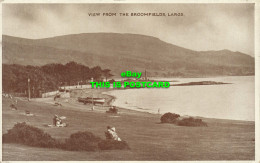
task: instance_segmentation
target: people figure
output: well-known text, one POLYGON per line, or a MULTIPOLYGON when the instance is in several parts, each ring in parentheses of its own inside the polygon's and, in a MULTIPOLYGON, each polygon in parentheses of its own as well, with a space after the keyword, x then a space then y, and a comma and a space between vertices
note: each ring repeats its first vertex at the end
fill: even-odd
POLYGON ((12 110, 17 110, 17 107, 12 103, 10 106, 12 110))
POLYGON ((106 112, 109 113, 113 113, 117 114, 118 112, 118 108, 117 110, 116 106, 113 106, 108 109, 110 110, 106 112))
POLYGON ((58 115, 54 115, 53 122, 53 126, 60 127, 66 127, 69 125, 67 123, 63 123, 62 120, 63 119, 65 118, 63 117, 59 117, 58 115))
POLYGON ((109 126, 107 126, 107 131, 105 133, 106 139, 113 139, 113 137, 111 133, 113 131, 109 130, 112 128, 109 126))
POLYGON ((55 115, 53 119, 53 124, 58 127, 62 124, 62 122, 58 115, 55 115))
POLYGON ((114 113, 116 111, 116 107, 114 106, 112 108, 114 113))
POLYGON ((53 120, 53 125, 56 126, 56 121, 57 115, 54 115, 53 120))
POLYGON ((58 126, 58 127, 62 124, 62 120, 58 117, 56 119, 56 126, 58 126))
POLYGON ((115 127, 113 127, 107 126, 107 132, 105 132, 106 138, 109 139, 116 140, 117 141, 121 141, 121 139, 120 139, 115 131, 115 127))

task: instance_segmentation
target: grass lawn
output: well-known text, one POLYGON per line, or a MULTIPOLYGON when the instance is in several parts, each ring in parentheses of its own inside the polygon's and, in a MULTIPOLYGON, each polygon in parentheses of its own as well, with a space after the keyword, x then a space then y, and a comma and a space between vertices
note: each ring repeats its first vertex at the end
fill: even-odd
POLYGON ((182 127, 169 124, 160 124, 160 116, 158 115, 137 112, 124 109, 120 109, 120 114, 116 116, 104 113, 107 108, 96 107, 95 111, 91 111, 90 106, 81 104, 75 104, 73 105, 65 104, 60 107, 52 104, 32 101, 31 102, 19 100, 17 106, 19 110, 15 111, 10 109, 11 100, 7 98, 3 98, 3 107, 2 112, 3 126, 3 134, 13 127, 16 122, 25 122, 31 125, 42 129, 53 137, 60 139, 68 138, 73 133, 80 131, 89 131, 102 138, 105 139, 106 125, 115 126, 119 137, 127 142, 131 149, 122 151, 118 150, 91 152, 76 152, 57 149, 37 148, 23 145, 13 144, 3 144, 3 148, 2 153, 4 161, 13 161, 17 160, 24 161, 31 160, 29 161, 62 160, 141 160, 255 160, 255 129, 254 122, 238 121, 233 120, 203 119, 208 125, 208 127, 182 127), (54 114, 67 117, 64 122, 69 123, 69 127, 63 128, 53 128, 45 127, 46 124, 52 124, 52 119, 54 114), (29 110, 35 116, 24 116, 25 110, 29 110))

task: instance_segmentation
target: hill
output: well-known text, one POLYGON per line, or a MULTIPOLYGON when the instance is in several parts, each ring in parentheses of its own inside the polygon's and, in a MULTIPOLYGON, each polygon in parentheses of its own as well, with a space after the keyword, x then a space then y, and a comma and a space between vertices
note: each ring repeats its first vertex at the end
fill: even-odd
POLYGON ((86 65, 90 67, 99 66, 103 68, 111 69, 114 75, 118 75, 123 71, 129 70, 132 71, 141 71, 148 70, 150 76, 170 76, 187 77, 233 75, 254 75, 254 58, 248 55, 238 52, 233 52, 228 50, 214 51, 194 51, 164 42, 157 38, 149 36, 130 34, 106 33, 85 33, 81 34, 75 34, 42 39, 26 39, 3 35, 3 63, 8 64, 34 65, 38 66, 53 63, 59 63, 64 64, 73 61, 86 65))

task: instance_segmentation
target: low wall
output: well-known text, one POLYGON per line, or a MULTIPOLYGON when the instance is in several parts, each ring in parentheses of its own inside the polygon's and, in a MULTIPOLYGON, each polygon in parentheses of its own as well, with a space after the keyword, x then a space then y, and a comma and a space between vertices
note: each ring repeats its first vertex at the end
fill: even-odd
MULTIPOLYGON (((42 98, 46 98, 49 97, 54 96, 58 93, 60 93, 61 96, 59 97, 64 98, 68 98, 70 97, 70 93, 69 92, 65 93, 66 92, 59 92, 58 90, 56 91, 44 93, 42 94, 42 98)), ((82 89, 91 88, 91 85, 77 85, 75 86, 63 86, 59 88, 67 90, 76 89, 82 89)))
POLYGON ((74 86, 63 86, 59 88, 63 89, 67 89, 65 90, 74 89, 80 89, 91 88, 91 85, 78 85, 74 86))
POLYGON ((60 98, 70 98, 70 92, 65 92, 67 93, 60 93, 60 98))
POLYGON ((58 91, 54 91, 52 92, 43 93, 42 95, 42 98, 45 98, 56 95, 56 94, 60 92, 58 91))

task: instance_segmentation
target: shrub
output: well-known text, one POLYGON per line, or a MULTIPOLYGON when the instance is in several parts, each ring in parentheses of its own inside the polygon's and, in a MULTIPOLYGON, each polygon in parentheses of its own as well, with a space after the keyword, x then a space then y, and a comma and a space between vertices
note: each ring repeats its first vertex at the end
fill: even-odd
POLYGON ((183 120, 179 120, 180 115, 179 114, 171 113, 165 113, 161 118, 161 123, 171 123, 181 126, 207 126, 207 124, 206 123, 201 120, 203 119, 196 119, 191 117, 182 119, 183 120))
POLYGON ((206 123, 201 120, 203 119, 197 119, 190 117, 189 118, 185 118, 181 120, 177 121, 177 125, 182 126, 207 126, 207 124, 206 123))
POLYGON ((66 139, 65 144, 60 147, 63 149, 75 151, 93 151, 98 150, 98 143, 102 140, 101 138, 96 136, 90 132, 84 131, 86 132, 78 132, 71 135, 69 139, 66 139))
POLYGON ((122 141, 108 140, 103 140, 99 142, 98 145, 99 149, 104 150, 117 150, 115 149, 121 150, 130 149, 130 148, 127 143, 126 141, 122 141))
POLYGON ((23 144, 31 146, 40 147, 46 147, 51 148, 55 147, 59 145, 59 143, 48 134, 43 132, 44 131, 40 129, 26 124, 25 122, 21 123, 17 123, 12 129, 8 130, 8 133, 3 135, 3 143, 16 143, 23 144))
POLYGON ((160 121, 161 119, 161 123, 175 123, 180 116, 179 114, 171 113, 166 113, 162 116, 161 117, 160 121))
POLYGON ((16 143, 23 144, 36 147, 59 148, 64 150, 79 151, 95 151, 101 149, 101 150, 126 149, 130 149, 127 143, 124 141, 106 140, 102 140, 100 137, 96 136, 90 132, 87 131, 83 132, 79 132, 72 134, 71 134, 70 138, 67 139, 63 142, 57 140, 53 138, 48 134, 43 132, 41 129, 28 125, 24 122, 22 123, 17 123, 12 129, 8 130, 8 133, 4 134, 3 137, 3 143, 16 143))

